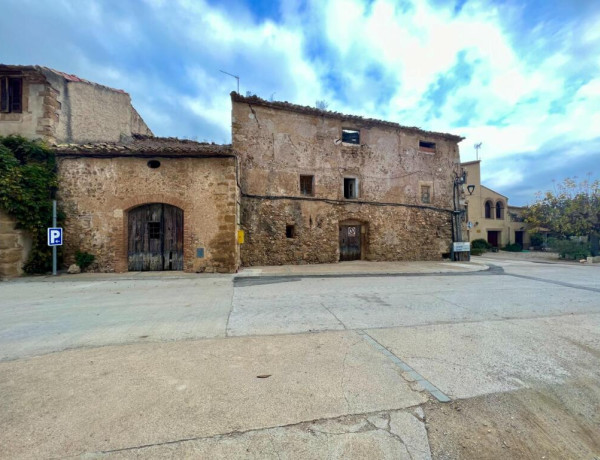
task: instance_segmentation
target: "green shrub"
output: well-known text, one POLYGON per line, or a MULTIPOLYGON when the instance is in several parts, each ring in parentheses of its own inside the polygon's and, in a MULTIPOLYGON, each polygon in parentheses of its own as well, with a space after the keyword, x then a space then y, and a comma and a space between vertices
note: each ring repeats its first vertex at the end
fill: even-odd
POLYGON ((471 242, 471 252, 473 252, 473 249, 482 249, 485 251, 484 252, 491 249, 493 247, 484 239, 477 239, 471 242))
POLYGON ((502 250, 512 252, 521 252, 522 250, 522 248, 520 244, 519 244, 513 243, 515 244, 509 244, 505 246, 502 250))
MULTIPOLYGON (((46 233, 46 228, 51 226, 52 220, 52 204, 50 195, 51 189, 56 188, 58 184, 56 174, 56 161, 53 153, 42 141, 30 141, 21 136, 12 135, 4 137, 0 135, 0 208, 16 219, 18 228, 26 230, 32 238, 33 244, 29 258, 24 267, 24 271, 28 273, 43 273, 52 269, 52 253, 47 246, 46 233)), ((58 218, 58 226, 65 217, 59 209, 58 218)), ((59 247, 58 255, 60 260, 62 253, 59 247)))
POLYGON ((95 259, 94 255, 86 252, 76 251, 75 257, 76 263, 81 269, 83 271, 93 263, 95 259))
POLYGON ((487 251, 486 250, 482 248, 471 247, 471 255, 478 256, 479 256, 487 251))
POLYGON ((544 236, 539 233, 531 233, 530 236, 530 242, 531 246, 537 247, 541 247, 544 243, 544 236))
POLYGON ((565 239, 549 238, 548 242, 548 246, 557 252, 558 252, 560 258, 566 259, 579 260, 585 258, 591 254, 590 250, 589 243, 565 239))

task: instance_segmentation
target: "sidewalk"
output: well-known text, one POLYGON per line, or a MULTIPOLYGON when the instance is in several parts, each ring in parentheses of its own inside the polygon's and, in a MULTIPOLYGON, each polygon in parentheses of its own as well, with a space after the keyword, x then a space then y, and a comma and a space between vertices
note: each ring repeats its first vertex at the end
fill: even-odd
POLYGON ((427 261, 409 262, 405 261, 383 262, 361 261, 351 261, 329 264, 315 264, 242 267, 236 277, 262 277, 271 276, 275 277, 288 276, 310 276, 315 277, 326 276, 379 275, 392 275, 401 274, 405 275, 418 274, 446 274, 467 273, 488 270, 489 266, 481 262, 476 261, 466 262, 434 261, 427 261))

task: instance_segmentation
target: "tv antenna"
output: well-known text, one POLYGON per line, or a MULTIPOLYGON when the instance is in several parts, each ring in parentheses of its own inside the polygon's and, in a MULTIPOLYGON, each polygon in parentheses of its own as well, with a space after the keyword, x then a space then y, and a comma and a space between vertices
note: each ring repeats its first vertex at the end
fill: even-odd
POLYGON ((474 147, 476 151, 476 160, 479 160, 479 151, 482 145, 482 142, 481 142, 474 144, 474 147))
POLYGON ((219 70, 219 71, 232 77, 236 78, 237 82, 237 93, 240 94, 239 85, 240 77, 236 75, 230 73, 222 70, 219 70))

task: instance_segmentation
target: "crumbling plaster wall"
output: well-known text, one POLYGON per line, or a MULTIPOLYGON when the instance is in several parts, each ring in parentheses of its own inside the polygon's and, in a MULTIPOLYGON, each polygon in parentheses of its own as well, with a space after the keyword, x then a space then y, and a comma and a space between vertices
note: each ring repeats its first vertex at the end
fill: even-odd
MULTIPOLYGON (((278 109, 233 101, 233 145, 240 158, 241 188, 246 194, 269 196, 300 196, 299 174, 314 175, 314 198, 344 200, 343 189, 344 176, 358 179, 360 201, 421 205, 420 185, 430 185, 432 189, 431 203, 426 206, 452 210, 453 176, 459 170, 459 153, 456 141, 446 137, 383 126, 370 122, 363 123, 278 109), (360 129, 360 145, 345 144, 340 141, 342 128, 360 129), (436 154, 430 154, 419 150, 419 140, 436 142, 436 154)), ((365 258, 372 260, 414 260, 437 259, 449 251, 451 239, 451 222, 449 212, 402 207, 282 200, 272 201, 243 197, 241 223, 248 235, 242 249, 242 265, 291 263, 336 262, 339 256, 338 227, 340 221, 353 219, 367 224, 365 258), (297 238, 285 238, 285 224, 297 226, 297 238)))
POLYGON ((157 158, 161 163, 160 168, 152 169, 147 166, 148 158, 107 158, 59 157, 60 202, 66 214, 64 246, 66 264, 73 263, 76 250, 86 251, 96 256, 96 262, 93 268, 103 272, 127 272, 127 211, 133 207, 149 203, 165 203, 180 207, 184 214, 184 270, 190 272, 235 272, 238 267, 239 254, 236 238, 237 226, 235 221, 237 190, 235 175, 235 162, 233 158, 157 158), (197 248, 205 248, 203 259, 197 257, 197 248))

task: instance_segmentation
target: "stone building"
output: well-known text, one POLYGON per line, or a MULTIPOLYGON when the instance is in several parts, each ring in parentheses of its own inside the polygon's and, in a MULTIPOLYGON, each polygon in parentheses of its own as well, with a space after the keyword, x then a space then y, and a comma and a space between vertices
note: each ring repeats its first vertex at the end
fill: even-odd
POLYGON ((106 272, 161 270, 184 270, 190 272, 234 272, 238 269, 239 254, 236 223, 238 192, 236 181, 236 161, 231 146, 200 143, 178 139, 149 137, 136 135, 131 141, 116 143, 58 145, 55 149, 57 155, 60 186, 59 200, 67 217, 64 238, 66 263, 73 263, 76 250, 88 252, 96 256, 95 270, 106 272))
MULTIPOLYGON (((130 96, 125 92, 88 81, 81 78, 42 66, 0 65, 0 136, 18 134, 30 139, 42 139, 49 144, 60 143, 115 142, 130 139, 134 134, 153 135, 150 130, 132 105, 130 96)), ((0 210, 0 277, 22 275, 22 268, 29 255, 32 240, 28 234, 15 228, 16 222, 13 218, 0 210)))
POLYGON ((523 248, 529 248, 530 240, 526 224, 521 217, 521 208, 507 205, 509 198, 481 184, 480 160, 462 163, 462 168, 467 174, 467 184, 474 186, 473 193, 466 196, 468 222, 472 225, 467 234, 468 240, 484 239, 494 247, 502 247, 508 244, 519 244, 523 248))
POLYGON ((241 199, 240 225, 247 237, 241 248, 241 265, 262 265, 336 262, 342 260, 436 260, 449 253, 452 240, 455 178, 460 175, 459 143, 463 138, 454 135, 427 131, 394 123, 341 114, 282 102, 271 102, 255 97, 245 97, 232 92, 232 137, 234 150, 239 160, 241 199))
POLYGON ((123 137, 129 137, 134 134, 151 135, 151 131, 132 105, 130 95, 122 90, 111 88, 42 66, 21 66, 0 64, 0 135, 18 134, 31 139, 41 139, 53 143, 118 142, 123 137))

